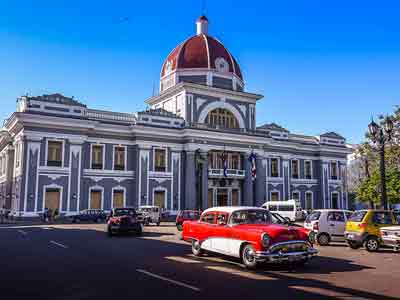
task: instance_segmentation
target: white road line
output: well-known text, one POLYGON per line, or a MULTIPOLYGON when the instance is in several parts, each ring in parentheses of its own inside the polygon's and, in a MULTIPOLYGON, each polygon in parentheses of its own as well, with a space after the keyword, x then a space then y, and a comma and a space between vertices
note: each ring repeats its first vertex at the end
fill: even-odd
POLYGON ((141 269, 137 269, 136 271, 147 275, 158 279, 172 283, 176 285, 184 287, 198 292, 202 291, 198 288, 181 282, 171 279, 155 274, 141 269))
POLYGON ((17 230, 18 232, 25 236, 28 234, 26 231, 21 230, 17 230))
POLYGON ((54 241, 50 241, 50 243, 62 248, 66 249, 69 247, 67 246, 62 244, 54 241))

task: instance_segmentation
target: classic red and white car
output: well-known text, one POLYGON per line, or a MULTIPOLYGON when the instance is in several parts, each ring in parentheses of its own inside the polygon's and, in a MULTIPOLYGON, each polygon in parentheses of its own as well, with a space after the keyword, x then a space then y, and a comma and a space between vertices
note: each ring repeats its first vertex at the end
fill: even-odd
POLYGON ((259 262, 292 262, 296 264, 302 264, 306 262, 318 252, 312 245, 306 232, 295 227, 276 224, 273 223, 271 215, 269 211, 262 208, 254 207, 216 207, 205 210, 202 214, 200 220, 196 221, 187 221, 183 223, 183 229, 182 238, 186 241, 192 243, 192 251, 194 255, 200 256, 206 251, 208 251, 241 258, 244 264, 248 268, 255 268, 259 262))

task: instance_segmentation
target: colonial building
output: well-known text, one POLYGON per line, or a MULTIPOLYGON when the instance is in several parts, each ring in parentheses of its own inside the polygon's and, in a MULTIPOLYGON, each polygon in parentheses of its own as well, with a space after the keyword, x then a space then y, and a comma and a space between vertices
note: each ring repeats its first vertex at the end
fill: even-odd
POLYGON ((16 111, 5 121, 0 138, 0 203, 21 216, 36 216, 46 208, 59 208, 61 213, 72 214, 87 208, 100 208, 108 210, 113 207, 155 204, 172 211, 183 209, 205 208, 217 205, 260 205, 266 201, 299 199, 305 209, 347 207, 346 174, 346 157, 349 152, 344 137, 332 132, 313 137, 292 133, 276 124, 256 125, 256 105, 263 96, 246 91, 239 64, 222 43, 208 34, 208 20, 204 16, 197 19, 197 34, 177 46, 168 56, 161 69, 160 94, 146 100, 149 110, 130 114, 92 109, 75 99, 56 94, 33 97, 23 96, 18 99, 16 111))

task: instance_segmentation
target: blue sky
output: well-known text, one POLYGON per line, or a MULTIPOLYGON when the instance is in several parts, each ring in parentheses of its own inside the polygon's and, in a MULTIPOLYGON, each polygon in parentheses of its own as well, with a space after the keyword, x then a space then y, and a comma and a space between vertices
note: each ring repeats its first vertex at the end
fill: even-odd
MULTIPOLYGON (((220 39, 238 60, 244 74, 247 91, 261 93, 266 96, 257 105, 257 123, 276 122, 294 132, 315 135, 330 130, 336 131, 347 137, 349 142, 356 143, 362 140, 366 127, 372 115, 391 112, 396 104, 400 104, 400 23, 398 19, 400 4, 396 1, 315 1, 267 1, 263 0, 241 1, 208 1, 206 13, 210 20, 210 34, 220 39)), ((0 0, 0 119, 6 119, 15 109, 15 98, 26 93, 33 95, 58 92, 72 96, 95 108, 131 112, 146 108, 144 100, 151 96, 154 85, 158 86, 159 72, 164 59, 177 44, 195 32, 195 20, 201 13, 202 1, 128 1, 114 0, 80 1, 76 0, 62 1, 28 1, 0 0)))

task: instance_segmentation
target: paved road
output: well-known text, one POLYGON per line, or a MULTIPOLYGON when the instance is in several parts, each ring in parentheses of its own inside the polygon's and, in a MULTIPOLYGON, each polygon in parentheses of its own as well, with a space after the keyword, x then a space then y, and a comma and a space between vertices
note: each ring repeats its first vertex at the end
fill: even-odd
POLYGON ((245 270, 237 260, 215 256, 200 258, 193 257, 187 244, 179 240, 179 236, 173 226, 146 227, 143 237, 126 236, 110 238, 106 237, 104 224, 37 226, 18 226, 0 227, 0 291, 1 299, 106 299, 123 297, 123 299, 177 299, 247 299, 331 299, 400 299, 400 254, 387 250, 380 253, 368 253, 364 250, 352 250, 340 244, 328 247, 319 248, 321 254, 305 267, 294 271, 284 266, 265 266, 254 272, 245 270))

